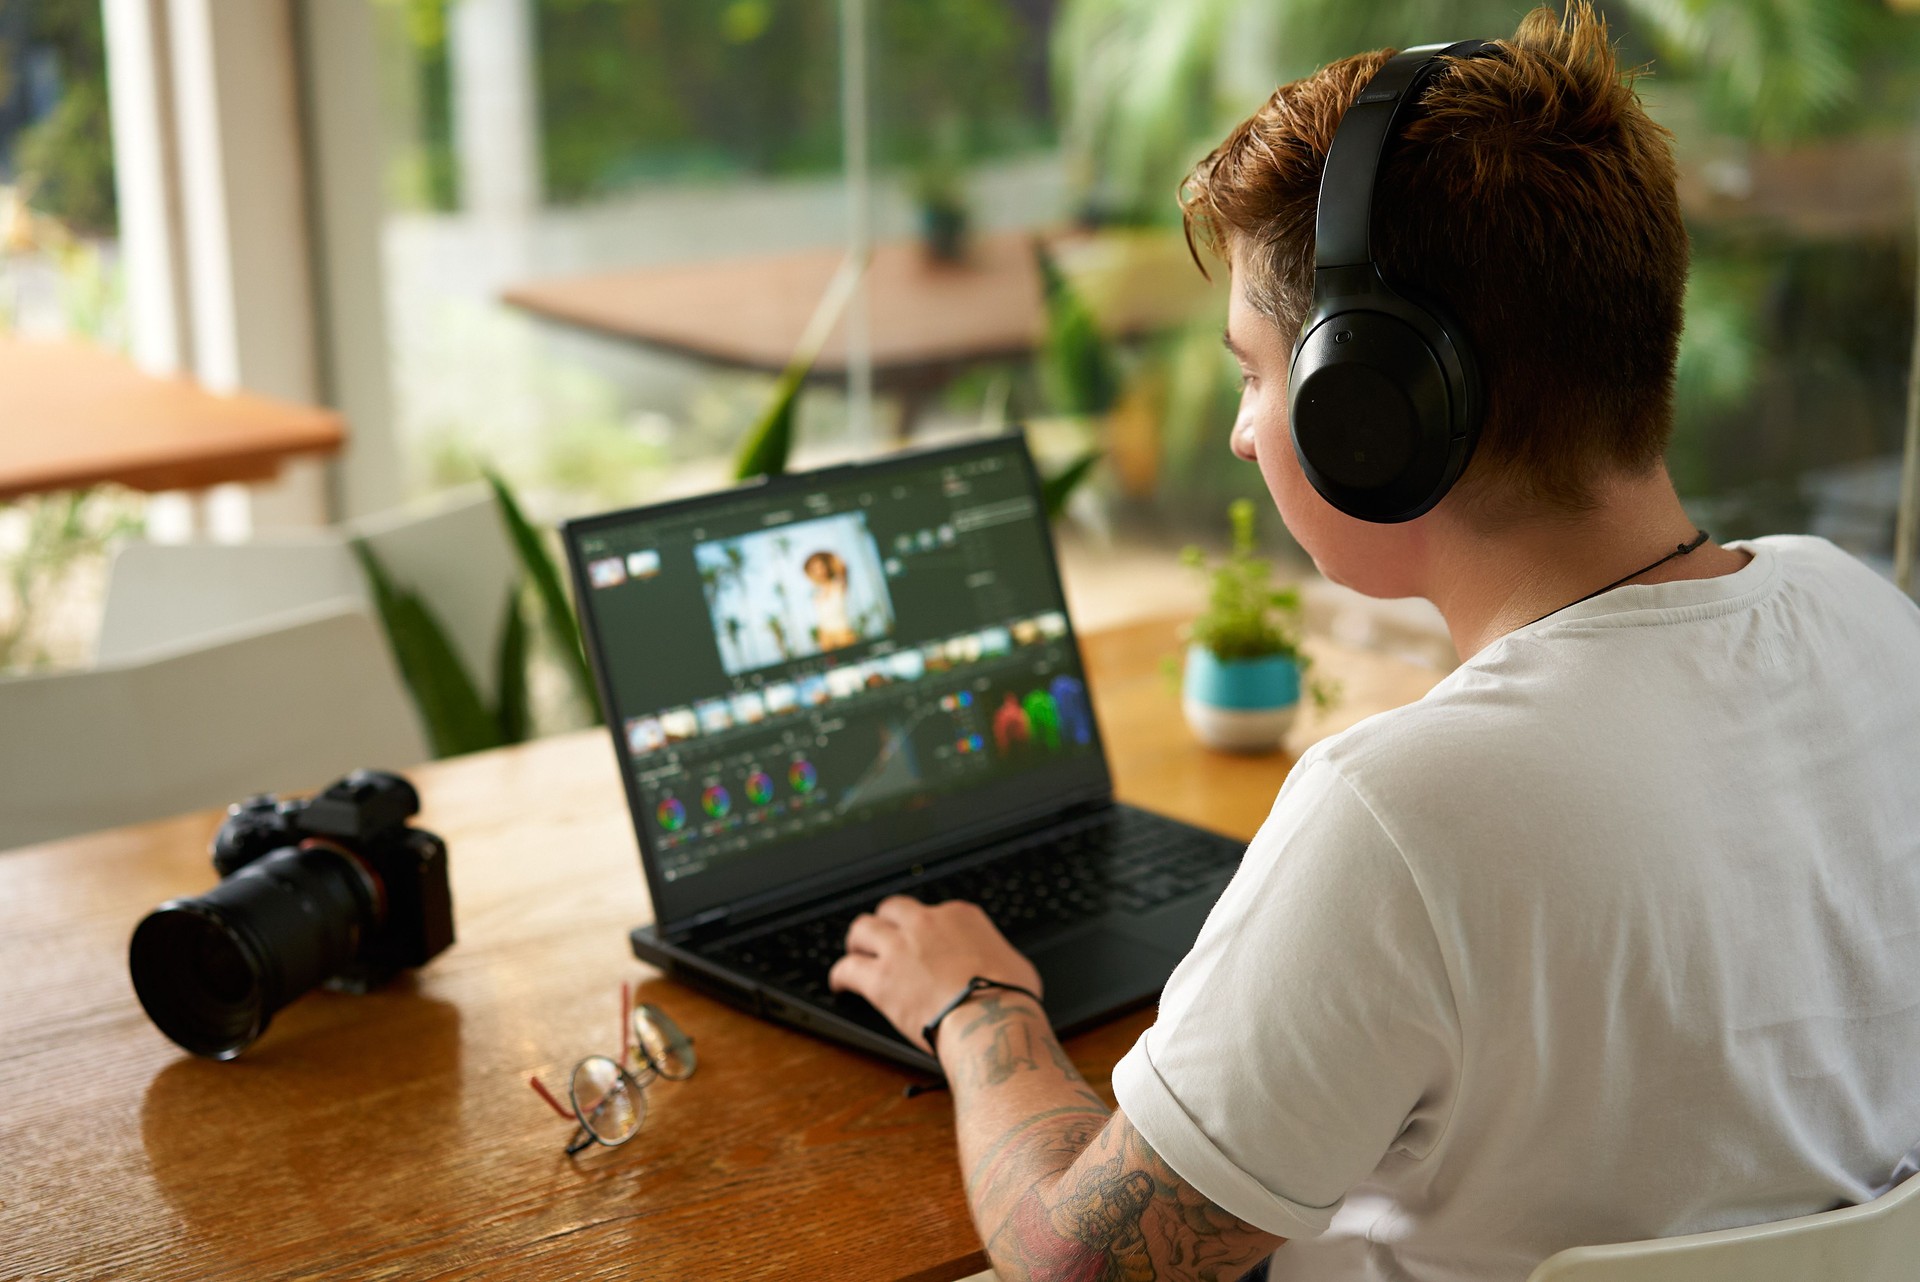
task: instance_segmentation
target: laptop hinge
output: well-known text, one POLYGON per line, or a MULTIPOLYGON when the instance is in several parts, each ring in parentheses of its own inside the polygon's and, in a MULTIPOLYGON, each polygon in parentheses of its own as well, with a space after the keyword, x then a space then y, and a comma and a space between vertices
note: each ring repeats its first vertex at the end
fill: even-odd
POLYGON ((682 942, 701 935, 710 935, 724 929, 731 915, 731 909, 726 906, 708 910, 680 924, 670 932, 673 942, 682 942))

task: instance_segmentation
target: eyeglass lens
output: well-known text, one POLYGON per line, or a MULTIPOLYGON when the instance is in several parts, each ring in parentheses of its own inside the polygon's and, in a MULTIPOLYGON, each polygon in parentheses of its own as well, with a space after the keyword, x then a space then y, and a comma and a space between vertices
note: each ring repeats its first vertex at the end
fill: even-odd
POLYGON ((635 1004, 632 1010, 632 1028, 635 1040, 645 1059, 661 1076, 670 1080, 683 1080, 692 1075, 698 1064, 692 1041, 673 1020, 653 1005, 642 1002, 635 1004))
POLYGON ((591 1056, 577 1063, 573 1073, 571 1086, 572 1100, 581 1123, 604 1145, 622 1144, 637 1132, 645 1116, 646 1102, 642 1089, 616 1061, 604 1056, 591 1056))

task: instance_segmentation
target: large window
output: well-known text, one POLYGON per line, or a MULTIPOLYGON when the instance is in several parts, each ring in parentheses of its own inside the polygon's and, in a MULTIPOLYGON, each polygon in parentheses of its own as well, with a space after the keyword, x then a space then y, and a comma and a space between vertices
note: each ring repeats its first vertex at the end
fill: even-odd
MULTIPOLYGON (((378 0, 390 217, 383 233, 397 424, 418 487, 455 481, 486 457, 534 487, 569 492, 581 503, 635 500, 668 485, 721 479, 725 457, 764 405, 771 380, 718 362, 537 320, 501 302, 503 292, 535 281, 654 265, 717 263, 844 244, 849 202, 844 185, 840 7, 826 0, 378 0)), ((923 204, 985 183, 992 199, 970 201, 976 225, 1052 223, 1064 213, 1054 151, 1047 40, 1054 0, 920 0, 867 6, 875 235, 885 239, 917 235, 923 204)), ((829 443, 846 431, 845 399, 830 386, 806 398, 804 439, 829 443)))
MULTIPOLYGON (((397 412, 418 485, 440 484, 489 456, 534 484, 609 502, 723 479, 723 460, 766 399, 767 377, 538 319, 501 303, 502 293, 530 281, 653 265, 719 262, 839 244, 845 236, 840 6, 821 0, 374 0, 382 20, 389 207, 385 244, 397 412)), ((1720 538, 1799 528, 1827 535, 1878 564, 1889 562, 1916 277, 1912 154, 1920 112, 1920 13, 1876 0, 1734 0, 1694 7, 1624 0, 1607 11, 1626 63, 1650 65, 1639 91, 1675 137, 1695 255, 1672 466, 1688 503, 1720 538)), ((1099 225, 1149 246, 1136 277, 1158 279, 1178 229, 1173 191, 1184 170, 1277 85, 1345 52, 1466 32, 1510 33, 1527 0, 1376 6, 1292 0, 929 0, 868 5, 875 232, 881 240, 921 235, 939 205, 959 205, 975 228, 1099 225)), ((1116 343, 1095 362, 1118 386, 1091 418, 1110 465, 1098 475, 1116 519, 1148 531, 1218 529, 1223 501, 1260 486, 1223 448, 1234 393, 1214 317, 1116 343)), ((1066 403, 1051 378, 1015 361, 942 383, 927 421, 959 425, 996 398, 1014 418, 1053 418, 1066 403)), ((808 396, 802 439, 830 443, 845 429, 845 403, 831 387, 808 396)))

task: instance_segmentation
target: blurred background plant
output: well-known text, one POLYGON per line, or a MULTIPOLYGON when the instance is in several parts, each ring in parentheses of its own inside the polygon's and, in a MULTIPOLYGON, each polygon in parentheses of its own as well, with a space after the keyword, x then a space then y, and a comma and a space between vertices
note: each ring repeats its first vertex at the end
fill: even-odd
POLYGON ((0 674, 73 664, 90 650, 95 620, 93 607, 100 596, 108 554, 117 543, 143 533, 142 506, 138 496, 112 486, 95 490, 34 497, 0 504, 0 573, 4 573, 4 591, 0 593, 0 674))
POLYGON ((350 546, 366 579, 387 638, 436 757, 446 757, 524 742, 540 733, 600 723, 599 708, 580 630, 564 581, 554 535, 530 523, 510 485, 494 468, 475 462, 517 559, 519 572, 506 597, 493 666, 493 701, 481 694, 481 683, 461 658, 446 625, 413 586, 395 579, 368 539, 355 539, 350 546), (543 716, 537 692, 544 676, 558 672, 570 686, 566 709, 543 716))

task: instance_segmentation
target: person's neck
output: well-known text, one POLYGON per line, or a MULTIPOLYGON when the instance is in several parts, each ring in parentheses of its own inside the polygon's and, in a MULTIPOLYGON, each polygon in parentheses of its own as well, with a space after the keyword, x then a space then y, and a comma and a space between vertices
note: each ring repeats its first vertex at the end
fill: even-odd
MULTIPOLYGON (((1682 507, 1663 468, 1642 478, 1621 478, 1606 485, 1595 508, 1580 514, 1520 524, 1490 534, 1455 517, 1435 523, 1425 595, 1442 611, 1462 662, 1508 633, 1567 606, 1693 540, 1697 529, 1682 507)), ((1635 585, 1720 576, 1740 569, 1751 557, 1710 542, 1629 579, 1635 585)))

